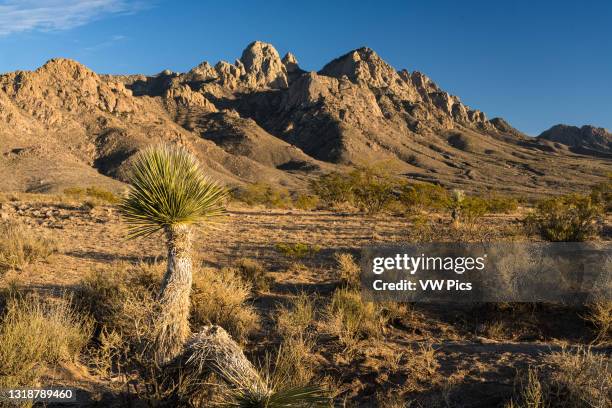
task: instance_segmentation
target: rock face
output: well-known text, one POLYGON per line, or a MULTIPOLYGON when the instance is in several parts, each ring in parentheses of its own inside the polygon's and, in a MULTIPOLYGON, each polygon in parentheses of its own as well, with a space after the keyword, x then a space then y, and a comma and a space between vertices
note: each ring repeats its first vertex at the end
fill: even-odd
POLYGON ((184 74, 165 70, 156 75, 99 75, 73 60, 55 59, 33 72, 18 71, 0 76, 0 190, 52 191, 77 185, 103 184, 117 189, 133 154, 149 144, 162 142, 181 143, 198 155, 213 176, 232 184, 260 181, 302 189, 310 178, 329 171, 378 162, 392 163, 393 171, 417 180, 437 182, 466 189, 505 189, 528 194, 581 188, 585 179, 595 182, 600 166, 608 166, 607 157, 589 155, 593 152, 610 151, 609 133, 597 128, 553 128, 535 140, 527 137, 499 117, 489 121, 484 113, 463 104, 459 98, 439 88, 430 78, 419 72, 397 71, 369 48, 355 49, 325 65, 319 72, 302 71, 295 56, 289 52, 281 59, 274 46, 258 41, 251 43, 234 63, 221 61, 213 65, 205 61, 184 74), (582 166, 575 153, 584 154, 590 166, 582 166), (571 146, 574 155, 556 146, 559 142, 571 146))
POLYGON ((605 129, 587 125, 579 127, 560 124, 554 126, 540 134, 537 138, 563 144, 577 149, 581 151, 588 150, 592 150, 607 153, 612 153, 612 134, 605 129))

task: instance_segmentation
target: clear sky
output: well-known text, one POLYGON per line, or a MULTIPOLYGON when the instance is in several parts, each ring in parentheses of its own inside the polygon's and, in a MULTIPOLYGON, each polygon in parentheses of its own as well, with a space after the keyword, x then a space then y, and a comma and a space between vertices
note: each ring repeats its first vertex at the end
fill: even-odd
POLYGON ((557 123, 576 125, 591 124, 612 129, 612 1, 391 1, 314 1, 240 1, 207 1, 167 0, 145 1, 111 0, 0 0, 0 72, 36 68, 52 57, 71 57, 100 73, 156 73, 164 69, 185 71, 205 60, 214 63, 221 59, 233 62, 251 40, 271 42, 280 53, 293 52, 304 69, 317 70, 330 60, 360 46, 368 46, 397 69, 419 70, 429 76, 444 89, 459 96, 469 106, 483 110, 489 117, 502 116, 521 131, 534 135, 557 123))

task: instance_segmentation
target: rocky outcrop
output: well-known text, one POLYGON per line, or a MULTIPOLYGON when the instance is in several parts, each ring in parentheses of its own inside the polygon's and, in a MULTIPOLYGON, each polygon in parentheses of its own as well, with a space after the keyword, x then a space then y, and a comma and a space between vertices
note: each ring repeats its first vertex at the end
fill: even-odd
POLYGON ((558 124, 539 134, 538 139, 542 139, 563 144, 574 148, 581 152, 592 150, 607 153, 612 153, 612 134, 605 129, 587 125, 580 127, 558 124))
POLYGON ((259 41, 255 41, 248 46, 243 52, 240 61, 244 66, 245 76, 242 78, 247 87, 256 89, 268 87, 274 89, 287 88, 288 84, 286 67, 281 60, 279 54, 273 46, 259 41))

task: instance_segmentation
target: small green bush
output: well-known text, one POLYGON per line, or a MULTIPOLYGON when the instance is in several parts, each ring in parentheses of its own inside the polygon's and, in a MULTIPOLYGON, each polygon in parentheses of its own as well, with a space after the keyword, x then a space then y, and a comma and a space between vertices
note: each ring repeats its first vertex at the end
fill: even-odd
POLYGON ((251 206, 256 205, 262 205, 271 208, 291 208, 292 202, 289 190, 272 187, 271 185, 263 183, 255 183, 236 189, 233 193, 234 198, 251 206))
POLYGON ((334 172, 323 176, 311 183, 312 191, 326 204, 333 207, 348 203, 370 214, 375 214, 386 210, 396 199, 397 191, 402 184, 401 180, 392 176, 382 168, 383 167, 362 167, 355 169, 348 173, 342 173, 334 172))
POLYGON ((76 187, 72 187, 64 189, 63 192, 66 195, 79 199, 90 198, 89 202, 94 202, 95 206, 95 199, 101 202, 114 204, 118 202, 119 200, 117 196, 111 192, 95 186, 91 186, 86 188, 76 187))
POLYGON ((311 182, 311 188, 316 195, 326 204, 331 206, 346 203, 354 203, 354 185, 350 177, 345 174, 337 172, 331 172, 333 173, 326 174, 311 182))
POLYGON ((319 202, 319 198, 317 195, 305 194, 298 194, 295 198, 294 203, 294 207, 298 209, 305 210, 313 210, 318 206, 319 202))
POLYGON ((487 208, 487 212, 496 214, 501 213, 511 213, 517 210, 519 202, 518 199, 506 196, 497 195, 493 195, 485 198, 487 208))
POLYGON ((321 248, 316 245, 311 245, 304 243, 278 243, 275 248, 282 254, 291 258, 300 259, 304 258, 308 256, 313 256, 319 252, 321 248))
POLYGON ((599 183, 594 186, 593 187, 590 195, 593 202, 600 204, 604 208, 606 212, 612 212, 612 174, 608 174, 608 179, 604 182, 599 183))
POLYGON ((535 212, 527 217, 524 221, 527 228, 530 232, 538 232, 545 240, 556 242, 566 242, 583 241, 587 240, 597 233, 597 226, 596 221, 603 215, 603 209, 601 205, 593 201, 591 197, 577 194, 571 194, 541 201, 537 205, 535 212))
POLYGON ((400 190, 400 201, 407 207, 414 210, 441 210, 447 208, 449 200, 449 196, 448 191, 441 186, 427 183, 414 183, 404 185, 400 190))

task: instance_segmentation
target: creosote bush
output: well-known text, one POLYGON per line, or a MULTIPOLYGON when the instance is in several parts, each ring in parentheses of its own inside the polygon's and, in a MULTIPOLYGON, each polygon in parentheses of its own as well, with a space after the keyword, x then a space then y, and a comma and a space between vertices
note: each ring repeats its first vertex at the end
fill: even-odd
POLYGON ((259 328, 259 317, 254 308, 249 302, 252 296, 252 285, 243 279, 240 272, 236 269, 226 268, 219 270, 208 268, 203 268, 194 274, 193 288, 191 298, 192 304, 190 320, 194 329, 211 324, 220 326, 236 339, 243 341, 253 332, 259 328))
POLYGON ((524 221, 527 228, 530 232, 538 232, 545 240, 556 242, 564 242, 583 241, 587 240, 595 235, 597 231, 597 225, 596 221, 602 216, 603 210, 600 204, 593 202, 592 197, 576 194, 571 194, 540 201, 537 205, 535 212, 529 215, 524 221))
POLYGON ((237 188, 232 195, 234 198, 249 205, 261 205, 270 208, 292 208, 292 201, 291 196, 288 190, 281 188, 277 188, 265 183, 256 183, 254 184, 250 184, 244 187, 237 188))
POLYGON ((599 183, 592 187, 590 195, 593 202, 600 204, 606 212, 612 212, 612 173, 610 173, 607 180, 603 182, 599 183))
POLYGON ((91 333, 91 322, 72 309, 69 298, 49 299, 43 299, 36 295, 24 295, 15 294, 9 300, 6 306, 6 310, 0 321, 0 388, 6 388, 24 386, 32 387, 38 385, 38 379, 47 366, 78 361, 81 352, 89 340, 91 333))
POLYGON ((45 260, 52 254, 57 251, 56 244, 54 240, 39 232, 35 232, 28 227, 16 221, 0 221, 0 271, 8 269, 12 269, 19 270, 32 263, 41 260, 45 260))
POLYGON ((311 183, 311 189, 327 206, 336 207, 343 204, 350 204, 369 214, 375 214, 385 210, 396 200, 394 190, 401 184, 399 180, 391 175, 380 167, 360 167, 347 173, 334 172, 322 176, 311 183))

